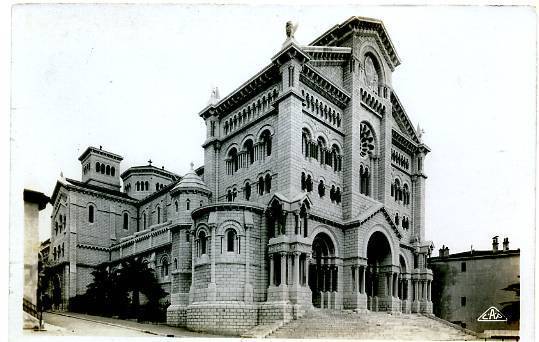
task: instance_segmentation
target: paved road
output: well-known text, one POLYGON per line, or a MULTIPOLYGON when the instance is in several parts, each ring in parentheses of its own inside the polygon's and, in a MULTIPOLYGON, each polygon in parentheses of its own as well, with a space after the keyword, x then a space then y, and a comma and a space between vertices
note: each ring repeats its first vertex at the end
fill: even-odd
POLYGON ((49 330, 40 332, 26 331, 33 335, 56 335, 79 336, 112 336, 139 337, 143 336, 150 337, 158 335, 162 336, 187 337, 222 337, 213 335, 192 332, 182 328, 172 327, 164 325, 148 324, 103 317, 86 315, 73 313, 55 313, 47 312, 43 314, 44 322, 49 325, 49 330))

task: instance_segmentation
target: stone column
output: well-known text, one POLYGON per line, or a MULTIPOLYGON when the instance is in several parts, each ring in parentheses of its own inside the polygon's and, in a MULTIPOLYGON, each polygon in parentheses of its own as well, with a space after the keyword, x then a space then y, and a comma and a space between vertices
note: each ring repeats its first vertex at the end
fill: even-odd
POLYGON ((274 280, 274 260, 272 252, 271 254, 270 252, 268 256, 270 260, 270 265, 269 286, 273 286, 275 285, 274 280))
POLYGON ((286 265, 287 261, 287 255, 284 251, 280 253, 281 257, 281 286, 285 286, 286 284, 286 273, 287 269, 286 265))
POLYGON ((390 279, 391 275, 391 273, 387 273, 389 274, 386 274, 386 281, 388 282, 387 287, 388 292, 387 295, 391 297, 393 292, 392 285, 392 279, 390 279))
MULTIPOLYGON (((249 250, 250 250, 249 245, 250 227, 245 226, 245 246, 244 250, 245 258, 245 280, 244 297, 244 301, 249 303, 253 301, 253 288, 250 282, 249 272, 250 270, 250 264, 249 260, 250 255, 249 250)), ((240 250, 240 246, 241 240, 238 240, 238 250, 240 250)))
POLYGON ((358 292, 358 269, 359 271, 358 267, 354 266, 351 266, 352 280, 352 292, 358 292))
POLYGON ((215 225, 211 225, 211 264, 210 283, 208 286, 208 300, 211 301, 215 301, 216 299, 216 291, 215 272, 216 244, 216 229, 215 225))
POLYGON ((299 264, 299 262, 300 252, 294 252, 294 262, 293 260, 294 266, 294 274, 293 281, 294 285, 299 286, 300 284, 299 264))
POLYGON ((426 300, 427 294, 427 282, 425 281, 423 281, 423 297, 422 299, 426 300))
POLYGON ((305 273, 305 284, 304 284, 307 288, 309 285, 309 277, 310 259, 310 255, 308 254, 306 254, 305 261, 305 269, 304 267, 305 273))
MULTIPOLYGON (((193 235, 190 240, 191 248, 191 284, 189 294, 189 303, 192 303, 194 300, 195 286, 194 288, 195 282, 195 262, 196 252, 195 247, 196 249, 195 236, 193 232, 192 236, 193 235)), ((189 235, 192 232, 188 232, 189 235)))
POLYGON ((366 293, 366 288, 365 290, 366 284, 366 266, 362 266, 362 270, 361 287, 361 293, 364 294, 366 293))

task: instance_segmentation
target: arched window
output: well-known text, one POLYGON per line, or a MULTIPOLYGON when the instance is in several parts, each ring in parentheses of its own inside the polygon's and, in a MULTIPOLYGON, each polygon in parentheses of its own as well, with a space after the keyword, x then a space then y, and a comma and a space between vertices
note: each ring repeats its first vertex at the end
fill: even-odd
POLYGON ((304 172, 302 172, 301 175, 301 190, 306 190, 306 176, 304 172))
POLYGON ((259 195, 263 195, 264 193, 264 179, 263 177, 259 177, 258 184, 258 191, 259 195))
POLYGON ((227 247, 227 251, 230 252, 234 252, 235 248, 236 236, 236 231, 233 229, 228 229, 226 233, 227 247))
POLYGON ((138 181, 134 184, 136 184, 136 191, 140 191, 140 183, 138 181))
POLYGON ((186 201, 186 210, 190 211, 188 210, 190 210, 190 201, 188 198, 186 201))
POLYGON ((157 191, 160 189, 160 184, 158 183, 156 183, 155 188, 156 192, 157 191))
POLYGON ((400 222, 399 221, 399 215, 397 212, 395 215, 395 224, 398 226, 400 222))
POLYGON ((253 141, 249 139, 245 142, 243 147, 244 151, 246 151, 248 160, 248 164, 252 164, 253 163, 255 158, 254 153, 254 148, 253 141))
POLYGON ((247 182, 245 183, 244 192, 244 196, 245 200, 249 201, 251 194, 251 186, 249 182, 247 182))
POLYGON ((203 205, 203 200, 200 200, 200 207, 204 206, 203 205))
POLYGON ((174 258, 174 270, 178 270, 178 259, 176 258, 174 258))
POLYGON ((266 156, 270 156, 272 152, 272 137, 270 131, 266 129, 262 132, 261 136, 260 136, 263 143, 264 148, 266 155, 266 156))
POLYGON ((310 152, 311 138, 310 134, 306 128, 303 128, 302 133, 302 152, 305 157, 310 157, 310 152))
POLYGON ((91 204, 88 208, 88 222, 90 223, 94 223, 94 206, 92 205, 91 204))
POLYGON ((61 247, 62 253, 62 258, 65 254, 65 246, 63 242, 62 244, 62 249, 61 247))
POLYGON ((53 259, 56 260, 56 253, 57 255, 56 251, 56 247, 54 247, 53 250, 53 259))
POLYGON ((175 202, 175 211, 178 212, 179 208, 178 202, 176 200, 175 202))
POLYGON ((235 188, 233 188, 232 193, 232 199, 234 202, 237 196, 237 189, 235 188))
POLYGON ((370 196, 370 173, 368 168, 361 165, 360 168, 360 193, 367 196, 370 196))
POLYGON ((124 213, 123 216, 123 228, 124 230, 128 230, 129 226, 129 217, 127 213, 124 213))
POLYGON ((271 187, 272 177, 270 174, 266 174, 265 179, 265 192, 268 193, 271 191, 271 187))
POLYGON ((101 164, 101 174, 105 174, 105 165, 103 164, 101 164))
POLYGON ((335 197, 337 204, 341 203, 341 191, 340 187, 337 187, 335 195, 335 197))
POLYGON ((206 234, 204 231, 200 231, 199 234, 198 238, 199 248, 199 256, 206 254, 206 234))
POLYGON ((106 165, 106 175, 110 175, 110 166, 108 165, 106 165))
POLYGON ((307 192, 311 192, 313 189, 313 183, 312 178, 310 174, 308 174, 306 180, 306 188, 307 192))
POLYGON ((230 150, 228 154, 227 166, 227 173, 230 175, 234 174, 238 169, 238 153, 236 148, 235 147, 230 150))
POLYGON ((318 187, 318 193, 320 197, 323 197, 325 194, 325 188, 324 181, 322 180, 320 180, 318 187))
POLYGON ((332 185, 330 191, 330 199, 332 202, 335 201, 335 196, 336 190, 335 185, 332 185))
POLYGON ((378 95, 379 79, 379 75, 377 69, 377 64, 375 64, 376 59, 370 55, 366 55, 364 63, 365 73, 365 82, 368 88, 373 92, 378 95))
POLYGON ((169 268, 168 259, 165 255, 161 260, 161 277, 165 277, 169 275, 169 268))
POLYGON ((161 222, 161 210, 160 206, 157 206, 156 210, 157 212, 157 224, 160 224, 161 222))
POLYGON ((58 233, 59 227, 58 228, 58 223, 56 220, 55 225, 55 235, 59 234, 58 233))
POLYGON ((319 160, 321 164, 324 164, 325 162, 325 157, 326 143, 324 138, 322 137, 318 137, 317 141, 318 149, 318 153, 320 157, 319 160))
POLYGON ((332 147, 332 151, 331 154, 333 167, 335 172, 343 170, 342 169, 342 158, 339 147, 338 146, 334 144, 332 147))
POLYGON ((115 174, 115 167, 111 167, 111 171, 109 172, 111 172, 111 176, 113 176, 114 178, 115 174))
POLYGON ((98 174, 99 173, 101 169, 100 167, 100 163, 98 162, 96 162, 95 170, 98 174))
POLYGON ((147 181, 145 181, 145 191, 148 191, 149 189, 149 182, 147 181))
POLYGON ((230 189, 228 189, 227 192, 226 198, 228 202, 232 202, 233 198, 232 194, 232 190, 230 189))

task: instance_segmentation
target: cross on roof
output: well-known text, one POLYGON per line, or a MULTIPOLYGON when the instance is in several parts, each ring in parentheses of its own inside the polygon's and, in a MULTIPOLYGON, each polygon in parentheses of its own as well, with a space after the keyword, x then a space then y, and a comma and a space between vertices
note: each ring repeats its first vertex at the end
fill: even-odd
POLYGON ((192 161, 190 164, 191 170, 195 169, 194 168, 194 164, 192 161))
POLYGON ((151 167, 152 163, 152 160, 150 159, 149 158, 148 163, 151 167))

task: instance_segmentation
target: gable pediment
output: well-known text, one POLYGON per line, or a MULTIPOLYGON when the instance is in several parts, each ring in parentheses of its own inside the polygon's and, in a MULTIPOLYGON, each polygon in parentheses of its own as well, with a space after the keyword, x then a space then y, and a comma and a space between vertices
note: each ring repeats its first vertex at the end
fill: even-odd
POLYGON ((399 240, 402 239, 403 235, 393 221, 391 217, 386 209, 381 203, 370 208, 363 212, 356 218, 350 222, 345 225, 348 227, 357 227, 362 226, 367 223, 371 221, 372 219, 378 215, 382 216, 386 222, 391 228, 399 240))

